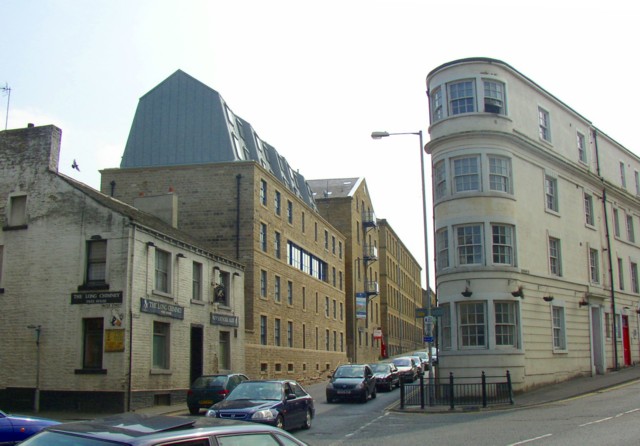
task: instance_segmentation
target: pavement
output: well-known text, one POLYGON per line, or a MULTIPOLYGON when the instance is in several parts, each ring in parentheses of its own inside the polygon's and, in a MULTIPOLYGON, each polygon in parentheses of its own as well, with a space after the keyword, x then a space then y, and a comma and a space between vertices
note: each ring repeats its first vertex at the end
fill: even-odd
MULTIPOLYGON (((556 384, 544 386, 527 392, 519 393, 514 396, 514 404, 506 407, 519 408, 533 406, 555 402, 605 390, 610 388, 640 380, 640 365, 627 367, 614 371, 609 371, 603 375, 576 378, 556 384)), ((90 419, 108 416, 114 414, 96 413, 50 411, 44 410, 37 413, 21 411, 22 415, 30 415, 62 421, 73 421, 90 419)), ((148 415, 158 415, 162 414, 175 415, 189 413, 185 403, 171 405, 155 406, 135 410, 131 412, 148 415)), ((318 403, 324 402, 326 381, 304 386, 318 403)), ((448 412, 449 408, 445 406, 436 406, 423 409, 412 407, 403 410, 413 412, 448 412)), ((490 406, 483 410, 503 410, 506 406, 490 406)), ((386 409, 399 411, 399 397, 397 402, 386 409)), ((459 410, 465 410, 462 405, 459 410)))

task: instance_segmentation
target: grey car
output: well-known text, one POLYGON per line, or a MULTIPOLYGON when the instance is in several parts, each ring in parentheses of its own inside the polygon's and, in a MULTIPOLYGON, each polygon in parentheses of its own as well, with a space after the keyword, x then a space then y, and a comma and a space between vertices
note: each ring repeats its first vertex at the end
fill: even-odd
POLYGON ((357 400, 363 403, 367 402, 369 398, 376 398, 376 381, 371 367, 367 364, 349 364, 340 366, 329 376, 330 380, 326 388, 326 399, 329 404, 338 400, 357 400))
POLYGON ((22 446, 157 446, 224 446, 244 444, 250 445, 257 444, 306 446, 306 444, 283 430, 270 426, 259 424, 199 417, 155 416, 145 416, 133 413, 87 421, 64 423, 49 427, 20 444, 22 446))

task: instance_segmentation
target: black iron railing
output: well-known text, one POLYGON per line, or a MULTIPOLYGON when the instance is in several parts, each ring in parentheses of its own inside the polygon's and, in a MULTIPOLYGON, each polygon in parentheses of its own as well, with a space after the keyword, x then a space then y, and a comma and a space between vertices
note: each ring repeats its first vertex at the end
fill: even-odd
POLYGON ((432 379, 431 383, 425 381, 422 375, 417 383, 402 382, 400 396, 400 408, 403 409, 408 406, 419 406, 423 409, 427 406, 439 406, 448 405, 452 410, 457 406, 480 406, 484 408, 491 404, 513 404, 513 394, 510 374, 508 370, 505 376, 487 376, 483 370, 479 382, 474 378, 459 378, 458 383, 451 372, 448 380, 432 379))

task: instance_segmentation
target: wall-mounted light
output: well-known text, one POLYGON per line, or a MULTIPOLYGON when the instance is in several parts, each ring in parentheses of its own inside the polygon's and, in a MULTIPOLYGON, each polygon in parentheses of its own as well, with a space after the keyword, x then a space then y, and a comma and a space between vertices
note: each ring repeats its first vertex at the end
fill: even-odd
POLYGON ((152 242, 150 241, 146 243, 147 247, 155 247, 155 244, 152 242))
POLYGON ((578 303, 579 307, 581 307, 589 305, 589 303, 585 297, 583 297, 578 303))
POLYGON ((524 298, 523 286, 519 286, 516 290, 511 292, 511 293, 513 297, 517 297, 524 298))
POLYGON ((186 258, 186 256, 182 253, 178 253, 177 256, 179 258, 186 258))
POLYGON ((233 275, 235 277, 239 277, 242 275, 238 272, 234 272, 233 275))
POLYGON ((554 297, 550 295, 548 296, 543 296, 543 300, 547 302, 550 302, 554 300, 554 297))
POLYGON ((469 288, 470 287, 465 287, 465 289, 462 293, 461 291, 462 296, 467 297, 467 298, 472 296, 473 293, 472 292, 469 288))

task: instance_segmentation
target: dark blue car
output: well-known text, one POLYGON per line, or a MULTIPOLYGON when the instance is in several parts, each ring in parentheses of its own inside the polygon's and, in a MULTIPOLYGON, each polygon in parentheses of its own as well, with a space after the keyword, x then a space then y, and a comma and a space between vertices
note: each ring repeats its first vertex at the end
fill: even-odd
POLYGON ((314 400, 299 383, 292 380, 249 380, 241 383, 222 401, 213 405, 207 412, 207 416, 217 418, 249 421, 267 424, 288 430, 300 428, 309 429, 315 414, 314 400))
POLYGON ((44 428, 51 425, 58 424, 57 421, 41 418, 19 415, 11 415, 0 411, 0 446, 17 444, 18 442, 22 441, 38 432, 44 428))

